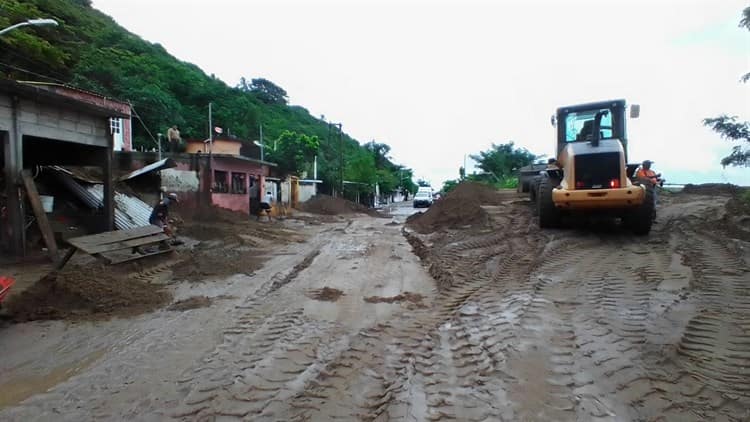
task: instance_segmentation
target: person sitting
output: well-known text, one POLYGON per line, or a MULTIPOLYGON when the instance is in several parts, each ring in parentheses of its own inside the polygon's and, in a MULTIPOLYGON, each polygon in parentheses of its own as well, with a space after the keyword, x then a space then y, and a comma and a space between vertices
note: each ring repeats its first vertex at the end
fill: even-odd
POLYGON ((594 121, 592 120, 588 120, 584 122, 584 123, 579 133, 576 138, 576 141, 587 141, 592 139, 593 135, 593 131, 594 121))

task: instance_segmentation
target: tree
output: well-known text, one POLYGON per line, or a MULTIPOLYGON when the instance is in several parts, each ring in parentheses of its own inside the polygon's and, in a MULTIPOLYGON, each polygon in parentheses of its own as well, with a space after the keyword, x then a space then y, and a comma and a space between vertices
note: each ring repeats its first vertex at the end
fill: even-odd
POLYGON ((429 187, 430 185, 431 184, 427 181, 423 179, 418 179, 417 181, 417 185, 420 187, 429 187))
POLYGON ((533 154, 524 148, 516 148, 513 142, 497 145, 493 143, 491 148, 476 155, 470 155, 471 158, 477 162, 477 166, 487 174, 486 178, 495 179, 497 183, 506 184, 505 181, 510 180, 516 176, 518 170, 522 167, 533 163, 537 156, 533 154))
POLYGON ((733 147, 732 152, 721 160, 722 166, 750 166, 750 122, 746 121, 742 122, 737 122, 737 116, 731 116, 724 115, 714 118, 708 118, 704 119, 703 124, 721 135, 720 137, 729 141, 740 142, 740 144, 733 147))
POLYGON ((283 173, 292 173, 299 174, 308 169, 309 163, 313 161, 315 155, 318 151, 320 143, 316 136, 309 136, 289 131, 284 131, 278 138, 276 142, 276 148, 269 151, 268 155, 270 159, 278 164, 279 170, 283 173))
POLYGON ((251 92, 255 93, 260 100, 267 104, 287 104, 288 100, 287 97, 287 92, 282 88, 267 79, 261 78, 254 78, 249 86, 246 85, 251 92))
POLYGON ((454 180, 446 180, 443 184, 442 191, 443 193, 447 193, 453 190, 460 182, 460 180, 454 180))
MULTIPOLYGON (((714 118, 704 118, 703 124, 720 134, 721 138, 734 142, 738 142, 738 144, 733 146, 732 151, 729 155, 721 159, 722 166, 750 166, 750 122, 746 121, 742 122, 737 122, 737 116, 722 115, 714 118)), ((750 7, 746 7, 743 11, 743 18, 740 20, 739 27, 748 29, 750 32, 750 7)), ((750 80, 750 72, 740 78, 743 83, 750 80)))
MULTIPOLYGON (((739 25, 740 28, 744 27, 750 31, 750 7, 746 7, 743 11, 743 17, 740 22, 739 25)), ((747 73, 741 78, 742 82, 747 82, 750 78, 750 73, 747 73)))
POLYGON ((374 158, 376 167, 379 169, 384 169, 393 166, 388 155, 391 149, 389 145, 382 143, 377 143, 374 140, 364 145, 364 148, 371 152, 374 158))

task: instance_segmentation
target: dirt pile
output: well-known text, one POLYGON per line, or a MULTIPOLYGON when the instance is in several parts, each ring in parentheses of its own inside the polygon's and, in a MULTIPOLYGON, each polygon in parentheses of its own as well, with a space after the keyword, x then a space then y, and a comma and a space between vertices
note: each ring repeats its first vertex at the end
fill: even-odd
POLYGON ((687 194, 718 195, 730 195, 737 194, 740 189, 738 186, 730 184, 711 183, 697 185, 691 184, 685 185, 681 192, 687 194))
POLYGON ((344 294, 341 290, 332 288, 326 287, 319 289, 312 290, 308 292, 308 297, 314 300, 335 302, 344 294))
POLYGON ((364 301, 368 303, 396 303, 407 302, 417 306, 418 307, 422 307, 426 306, 423 303, 424 296, 419 294, 406 291, 398 295, 386 297, 372 296, 363 298, 364 301))
POLYGON ((726 213, 722 219, 722 223, 729 236, 733 238, 738 238, 750 242, 750 191, 745 191, 744 194, 734 196, 727 202, 726 209, 726 213))
POLYGON ((170 300, 170 295, 159 286, 146 283, 136 280, 121 278, 111 273, 111 268, 70 266, 57 274, 53 273, 46 276, 8 302, 8 310, 13 319, 19 322, 37 320, 60 319, 98 319, 116 316, 132 316, 156 309, 170 300))
POLYGON ((301 210, 309 213, 327 215, 343 215, 361 213, 367 214, 375 216, 380 216, 376 211, 371 210, 364 206, 341 198, 336 198, 326 195, 319 194, 299 206, 301 210))
POLYGON ((407 219, 407 225, 418 232, 425 234, 441 229, 484 224, 487 220, 487 214, 480 205, 496 205, 501 203, 502 198, 494 188, 482 184, 471 182, 462 182, 442 199, 435 202, 426 212, 416 214, 407 219))
POLYGON ((221 248, 198 248, 190 252, 189 256, 173 267, 174 278, 179 280, 194 281, 201 281, 207 277, 222 277, 237 274, 245 274, 249 275, 261 267, 266 258, 259 256, 260 252, 256 250, 242 250, 234 248, 219 247, 221 248))

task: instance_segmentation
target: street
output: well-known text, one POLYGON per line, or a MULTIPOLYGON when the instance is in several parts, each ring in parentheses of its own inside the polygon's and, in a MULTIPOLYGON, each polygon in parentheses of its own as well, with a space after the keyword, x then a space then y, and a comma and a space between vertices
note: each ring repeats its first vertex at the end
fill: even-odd
POLYGON ((655 420, 747 420, 750 401, 748 373, 748 254, 740 239, 727 239, 711 228, 732 216, 724 211, 726 195, 680 195, 666 199, 657 228, 647 240, 609 228, 538 231, 526 201, 506 192, 490 205, 480 206, 488 218, 485 224, 421 234, 402 224, 404 217, 414 212, 409 202, 390 207, 393 218, 352 215, 309 225, 295 218, 282 223, 304 239, 267 252, 271 258, 252 275, 237 275, 176 286, 176 299, 200 294, 215 298, 210 306, 179 312, 162 309, 133 318, 94 322, 36 322, 5 327, 0 342, 4 351, 1 420, 237 420, 655 420))

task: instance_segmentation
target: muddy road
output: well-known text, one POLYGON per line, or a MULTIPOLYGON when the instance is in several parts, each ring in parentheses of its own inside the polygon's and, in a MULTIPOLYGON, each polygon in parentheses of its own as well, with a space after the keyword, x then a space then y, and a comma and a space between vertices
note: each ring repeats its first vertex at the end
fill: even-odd
POLYGON ((177 299, 198 295, 217 298, 188 312, 163 310, 130 319, 74 324, 59 322, 17 324, 0 330, 3 351, 0 420, 418 420, 749 420, 750 412, 750 244, 732 229, 750 229, 746 216, 726 216, 728 195, 677 195, 663 200, 658 223, 650 236, 640 239, 609 225, 539 232, 526 202, 508 193, 481 207, 482 223, 420 233, 400 224, 410 207, 396 210, 396 221, 360 216, 320 225, 300 225, 298 231, 307 240, 268 251, 272 258, 258 271, 183 287, 175 295, 177 299))

